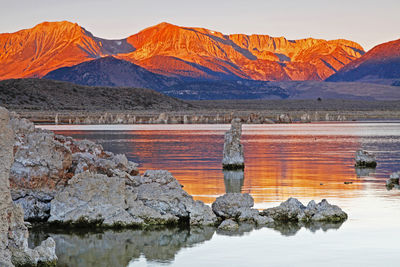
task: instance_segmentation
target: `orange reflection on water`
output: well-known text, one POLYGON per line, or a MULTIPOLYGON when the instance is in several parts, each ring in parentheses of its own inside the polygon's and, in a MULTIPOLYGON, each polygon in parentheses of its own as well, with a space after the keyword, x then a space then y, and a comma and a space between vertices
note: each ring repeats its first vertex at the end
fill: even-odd
POLYGON ((246 167, 243 181, 234 181, 241 178, 224 178, 224 174, 221 169, 223 138, 222 133, 212 134, 181 135, 176 132, 165 132, 161 140, 150 131, 143 134, 135 132, 140 138, 131 143, 132 149, 139 159, 144 159, 140 170, 153 169, 168 169, 184 185, 184 189, 196 199, 209 203, 213 202, 218 195, 224 194, 228 190, 238 191, 251 193, 256 202, 272 202, 290 197, 308 198, 347 197, 354 197, 362 186, 357 180, 352 159, 354 152, 359 146, 354 138, 347 142, 343 142, 347 137, 341 138, 337 143, 333 137, 329 136, 316 137, 312 136, 292 136, 244 135, 243 140, 245 151, 245 161, 246 167), (354 184, 343 184, 350 181, 354 184))
POLYGON ((257 132, 244 130, 242 141, 244 147, 246 168, 244 174, 223 172, 221 168, 224 126, 219 130, 160 130, 152 131, 146 130, 102 132, 97 131, 91 132, 79 131, 60 133, 77 137, 81 134, 85 137, 89 136, 93 139, 101 142, 106 150, 126 154, 129 159, 140 163, 141 172, 150 169, 168 169, 180 182, 186 191, 197 199, 211 204, 216 197, 227 192, 248 192, 254 197, 256 203, 276 202, 292 197, 307 199, 354 197, 360 194, 363 185, 356 177, 353 159, 354 153, 360 146, 358 137, 349 135, 314 135, 307 126, 297 126, 300 132, 304 129, 304 134, 286 134, 285 129, 279 130, 279 134, 270 133, 269 129, 257 132), (344 182, 353 182, 353 184, 344 184, 344 182))

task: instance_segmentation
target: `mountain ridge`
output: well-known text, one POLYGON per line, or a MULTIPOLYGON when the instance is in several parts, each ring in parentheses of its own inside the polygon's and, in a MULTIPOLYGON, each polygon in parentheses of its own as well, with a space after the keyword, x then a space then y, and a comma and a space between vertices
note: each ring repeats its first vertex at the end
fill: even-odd
POLYGON ((370 50, 362 57, 348 64, 341 70, 332 76, 328 77, 327 81, 352 81, 380 79, 400 79, 400 39, 398 39, 377 45, 370 50))
POLYGON ((233 79, 247 79, 268 81, 303 80, 323 80, 331 75, 348 63, 360 57, 364 52, 363 48, 355 42, 341 39, 328 41, 320 39, 309 38, 296 40, 288 40, 283 37, 272 37, 268 35, 223 34, 217 31, 195 27, 183 27, 167 23, 161 23, 147 28, 125 38, 117 40, 108 40, 95 36, 76 23, 63 21, 59 22, 43 22, 32 28, 18 31, 14 33, 6 33, 0 34, 0 79, 31 77, 42 77, 53 70, 63 67, 69 67, 83 62, 110 55, 133 63, 155 73, 181 78, 193 78, 210 80, 233 79))

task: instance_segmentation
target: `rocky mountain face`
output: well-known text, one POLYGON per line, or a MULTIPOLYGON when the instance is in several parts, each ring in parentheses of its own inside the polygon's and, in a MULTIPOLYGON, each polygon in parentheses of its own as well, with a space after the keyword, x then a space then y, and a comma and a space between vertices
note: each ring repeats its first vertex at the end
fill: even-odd
POLYGON ((79 25, 64 21, 62 22, 44 22, 30 29, 23 30, 13 33, 8 33, 0 34, 0 79, 31 77, 42 77, 50 71, 61 67, 73 65, 107 55, 132 51, 133 48, 123 40, 110 41, 95 37, 79 25))
POLYGON ((229 77, 236 77, 259 80, 319 80, 324 79, 343 67, 344 65, 361 56, 364 52, 362 47, 356 43, 345 40, 336 40, 330 41, 314 39, 288 40, 283 37, 276 38, 266 35, 247 35, 241 34, 225 35, 221 33, 201 28, 193 28, 181 27, 166 23, 162 23, 146 29, 132 36, 128 37, 127 42, 135 47, 135 51, 121 56, 123 58, 139 64, 152 71, 168 75, 180 75, 188 68, 184 65, 188 65, 191 77, 200 77, 217 78, 217 74, 229 77), (169 64, 163 64, 159 61, 169 62, 169 64))
POLYGON ((365 55, 350 63, 343 68, 338 72, 327 79, 329 81, 356 81, 380 79, 400 79, 400 39, 397 40, 381 44, 368 51, 365 55))
POLYGON ((213 80, 234 80, 241 79, 282 81, 287 80, 323 80, 338 71, 345 65, 364 54, 363 48, 356 43, 345 40, 336 40, 330 41, 315 39, 288 40, 283 37, 276 38, 265 35, 247 35, 241 34, 225 35, 219 32, 198 28, 181 27, 166 23, 162 23, 144 30, 125 39, 117 40, 106 40, 94 36, 79 25, 65 22, 46 22, 38 25, 33 28, 12 33, 0 34, 0 79, 28 77, 42 77, 51 71, 64 67, 72 66, 87 61, 110 55, 132 62, 152 72, 172 77, 213 80))

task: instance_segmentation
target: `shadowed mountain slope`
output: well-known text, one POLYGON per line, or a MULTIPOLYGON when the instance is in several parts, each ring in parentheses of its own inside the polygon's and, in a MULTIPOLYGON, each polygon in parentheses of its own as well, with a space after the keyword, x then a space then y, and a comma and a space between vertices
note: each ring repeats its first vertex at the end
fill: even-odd
POLYGON ((350 63, 338 72, 327 79, 327 81, 348 81, 375 80, 386 79, 390 80, 395 79, 400 79, 400 39, 397 40, 381 44, 373 48, 360 58, 350 63))
POLYGON ((64 67, 53 71, 44 76, 45 79, 57 80, 75 83, 77 84, 91 86, 108 86, 150 88, 155 90, 159 90, 178 83, 178 80, 173 78, 167 77, 153 73, 143 68, 132 63, 109 56, 78 64, 71 67, 64 67))

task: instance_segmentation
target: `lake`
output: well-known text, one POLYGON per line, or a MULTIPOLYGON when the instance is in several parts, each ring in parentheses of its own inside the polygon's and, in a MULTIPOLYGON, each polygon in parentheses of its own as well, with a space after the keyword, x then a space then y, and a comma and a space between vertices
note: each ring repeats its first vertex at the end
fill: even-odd
POLYGON ((276 206, 290 197, 296 197, 305 204, 312 199, 319 201, 325 198, 332 204, 340 206, 350 217, 341 225, 316 225, 301 228, 291 225, 285 225, 278 229, 263 228, 253 229, 243 225, 236 235, 221 233, 210 227, 185 229, 176 228, 93 232, 37 231, 32 233, 31 242, 38 242, 50 234, 56 241, 59 266, 206 266, 398 266, 400 231, 400 190, 395 189, 388 191, 385 186, 385 181, 392 172, 400 170, 400 122, 347 122, 340 123, 283 124, 261 125, 243 125, 242 141, 245 157, 245 172, 223 172, 221 167, 224 133, 230 125, 81 125, 39 126, 78 139, 90 139, 103 145, 104 149, 117 153, 124 153, 131 160, 139 163, 141 172, 150 169, 167 169, 178 179, 188 193, 208 204, 212 203, 216 197, 228 192, 250 193, 254 199, 256 208, 261 209, 276 206), (376 153, 378 165, 376 169, 355 169, 354 164, 354 154, 357 149, 364 149, 376 153))

